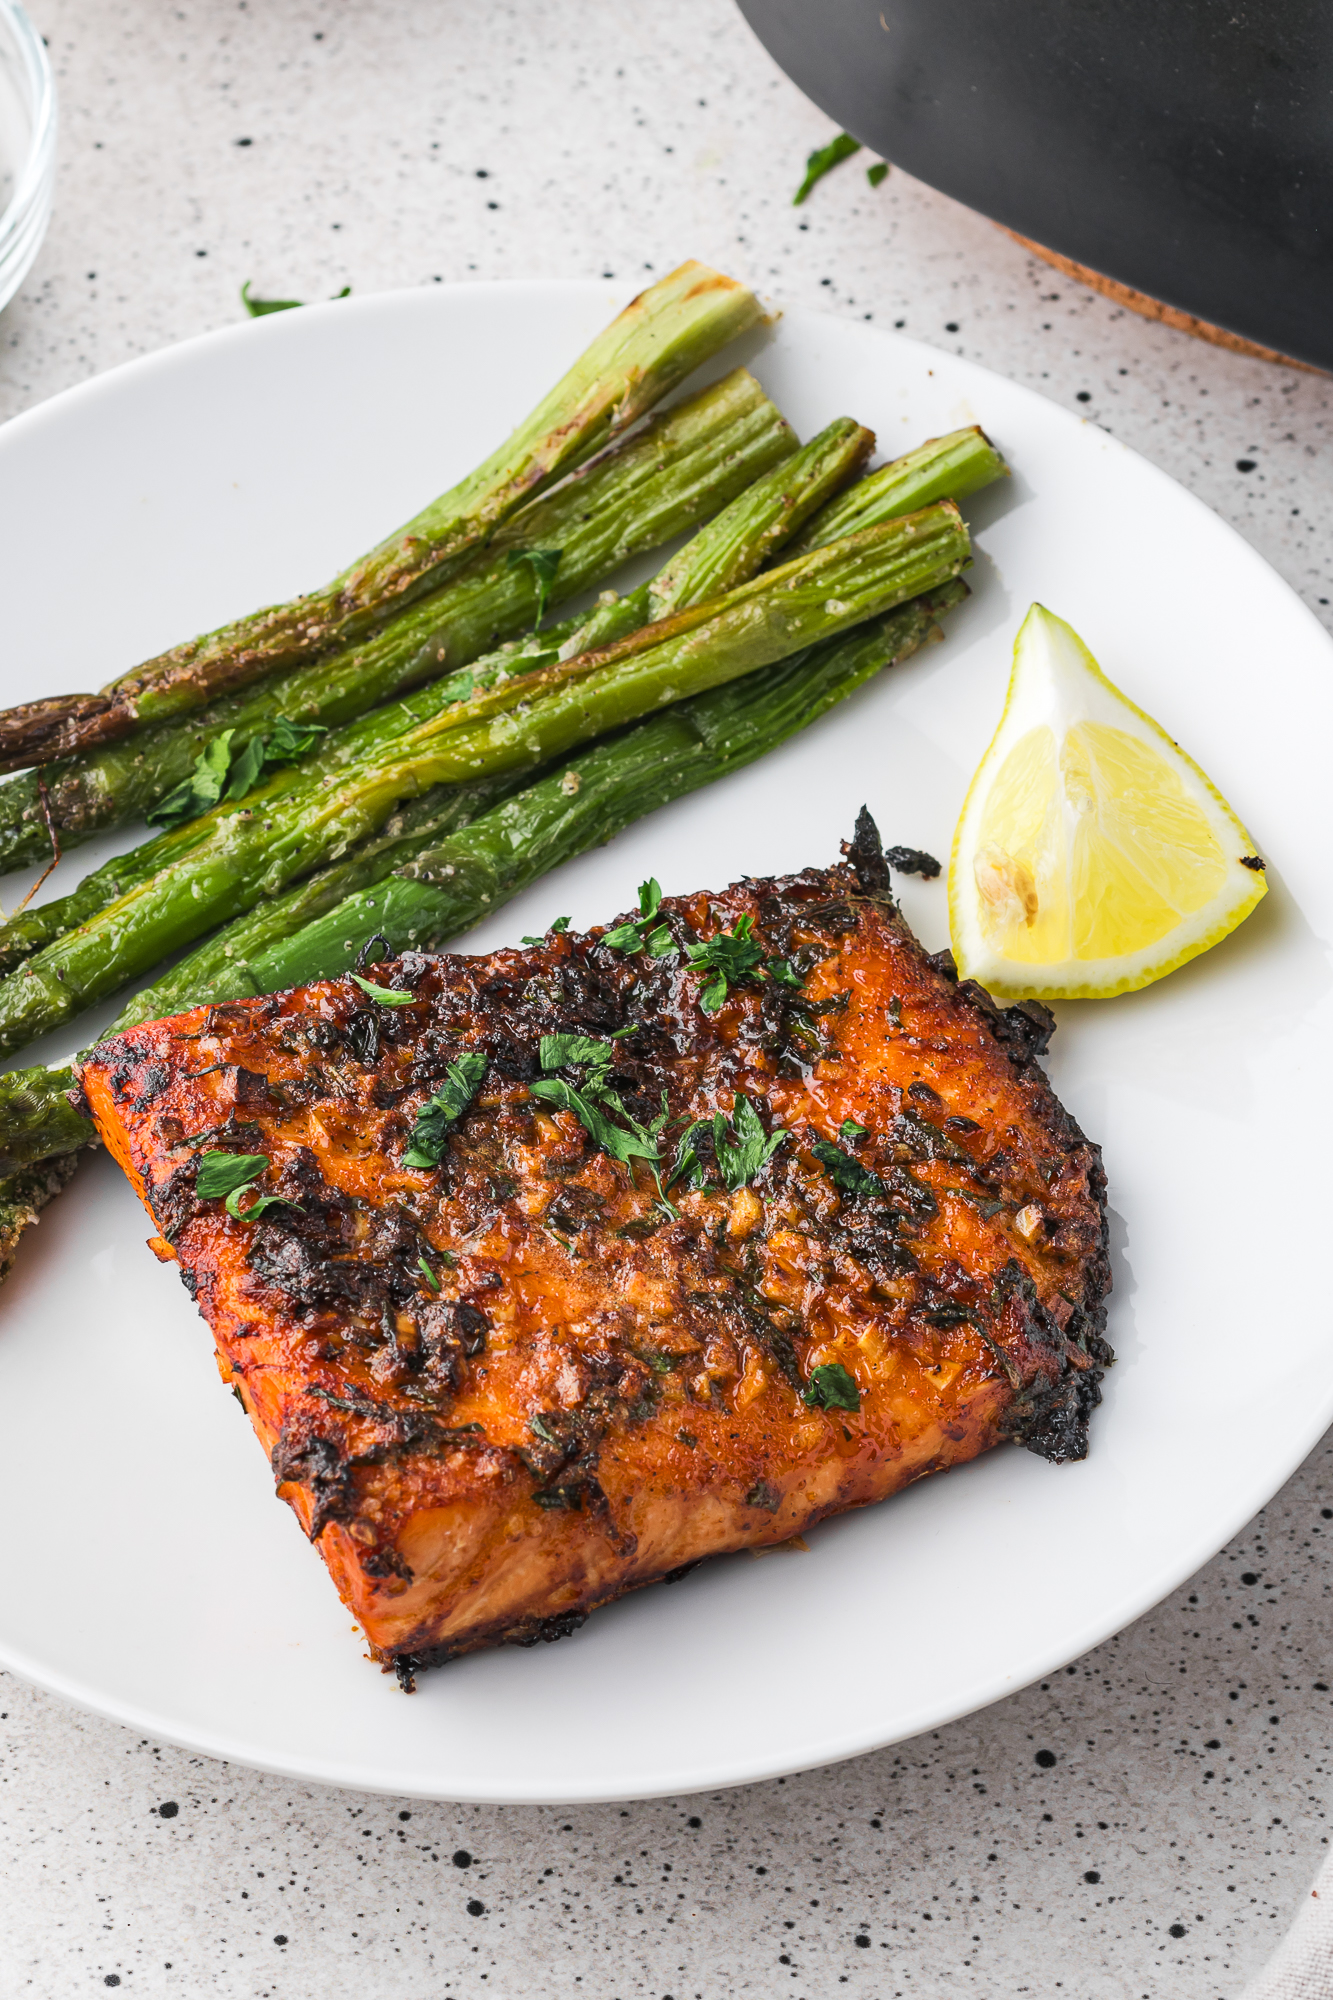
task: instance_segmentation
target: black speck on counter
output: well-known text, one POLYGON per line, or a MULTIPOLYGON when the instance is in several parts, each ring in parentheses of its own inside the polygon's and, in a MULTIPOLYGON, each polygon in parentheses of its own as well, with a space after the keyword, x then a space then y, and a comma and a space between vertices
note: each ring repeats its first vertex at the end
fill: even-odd
POLYGON ((288 1938, 286 1934, 275 1934, 273 1940, 274 1944, 280 1947, 286 1946, 288 1942, 288 1938))
POLYGON ((1243 474, 1247 474, 1255 470, 1257 462, 1252 459, 1242 458, 1235 461, 1235 469, 1243 474))
POLYGON ((452 1859, 454 1867, 466 1869, 472 1865, 472 1856, 468 1850, 460 1849, 453 1852, 452 1859))
POLYGON ((165 1819, 175 1818, 179 1812, 179 1806, 176 1801, 170 1800, 160 1804, 157 1810, 160 1816, 165 1819))
POLYGON ((1178 1922, 1169 1926, 1169 1935, 1174 1938, 1183 1938, 1186 1934, 1186 1927, 1178 1922))
POLYGON ((485 1914, 486 1907, 480 1899, 473 1898, 467 1902, 467 1913, 475 1917, 485 1914))
POLYGON ((1253 1586, 1259 1582, 1259 1578, 1257 1574, 1250 1571, 1242 1573, 1240 1580, 1244 1585, 1253 1586))
POLYGON ((1057 1761, 1056 1754, 1044 1748, 1035 1754, 1035 1761, 1037 1765, 1045 1769, 1053 1768, 1057 1761))
POLYGON ((1084 1872, 1083 1879, 1087 1884, 1098 1884, 1102 1880, 1099 1871, 1093 1870, 1088 1870, 1084 1872))

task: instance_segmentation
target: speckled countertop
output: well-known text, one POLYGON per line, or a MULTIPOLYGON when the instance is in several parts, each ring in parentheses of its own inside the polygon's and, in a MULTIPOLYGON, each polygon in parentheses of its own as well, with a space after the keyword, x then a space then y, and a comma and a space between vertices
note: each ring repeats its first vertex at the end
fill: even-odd
MULTIPOLYGON (((902 1996, 1068 1994, 1087 2000, 1233 2000, 1275 1942, 1325 1852, 1333 1750, 1333 1451, 1325 1443, 1249 1530, 1159 1610, 1054 1679, 941 1732, 838 1768, 735 1792, 668 1802, 564 1810, 427 1806, 308 1789, 150 1744, 0 1676, 0 1995, 67 1996, 106 1988, 240 2000, 485 1994, 707 2000, 743 1994, 902 1996)), ((777 74, 726 0, 686 0, 655 10, 598 0, 404 6, 397 0, 31 1, 60 76, 63 131, 55 223, 22 293, 0 318, 0 414, 8 415, 118 362, 237 317, 237 286, 308 297, 478 276, 648 274, 695 254, 788 299, 896 326, 1028 383, 1131 443, 1235 523, 1333 628, 1333 383, 1238 357, 1136 319, 1051 272, 986 223, 896 173, 876 191, 853 161, 794 211, 789 194, 828 124, 777 74)))

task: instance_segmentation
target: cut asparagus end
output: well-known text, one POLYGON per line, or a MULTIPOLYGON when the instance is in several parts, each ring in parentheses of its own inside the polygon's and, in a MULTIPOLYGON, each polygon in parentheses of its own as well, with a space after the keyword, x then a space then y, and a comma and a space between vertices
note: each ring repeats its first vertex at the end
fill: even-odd
POLYGON ((980 427, 973 426, 932 439, 867 476, 825 505, 788 549, 789 559, 920 508, 938 500, 959 500, 1010 473, 1006 462, 980 427))

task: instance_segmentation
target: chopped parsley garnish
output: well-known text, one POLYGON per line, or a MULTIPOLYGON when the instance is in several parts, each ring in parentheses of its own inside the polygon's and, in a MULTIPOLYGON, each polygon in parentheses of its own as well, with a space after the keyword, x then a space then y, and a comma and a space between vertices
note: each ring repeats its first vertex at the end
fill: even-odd
POLYGON ((543 1035, 539 1047, 539 1059, 543 1070, 552 1071, 568 1065, 586 1066, 594 1070, 610 1070, 614 1056, 614 1051, 609 1040, 574 1034, 543 1035))
POLYGON ((438 1292, 441 1288, 439 1280, 423 1255, 418 1257, 418 1266, 422 1274, 432 1291, 438 1292))
POLYGON ((660 1156, 656 1138, 651 1131, 628 1119, 628 1115, 620 1106, 621 1116, 628 1120, 625 1127, 614 1124, 597 1102, 592 1101, 592 1079, 582 1093, 560 1078, 547 1077, 535 1081, 529 1087, 531 1095, 574 1113, 596 1146, 614 1160, 624 1164, 637 1157, 655 1163, 660 1156))
POLYGON ((761 1121, 750 1099, 737 1093, 730 1122, 720 1112, 694 1121, 681 1137, 667 1185, 683 1178, 689 1186, 698 1189, 706 1184, 706 1166, 697 1149, 696 1134, 703 1130, 711 1130, 714 1156, 724 1186, 733 1192, 750 1184, 789 1135, 783 1128, 776 1128, 772 1135, 766 1135, 761 1121))
POLYGON ((567 1067, 580 1067, 586 1072, 579 1088, 558 1077, 547 1075, 529 1085, 530 1095, 574 1113, 598 1149, 623 1165, 638 1157, 656 1167, 660 1156, 658 1139, 668 1119, 665 1097, 661 1114, 646 1127, 628 1113, 615 1094, 611 1081, 614 1052, 611 1041, 590 1037, 564 1034, 541 1037, 539 1055, 542 1068, 547 1071, 567 1067), (624 1123, 613 1122, 612 1112, 624 1123))
POLYGON ((733 1116, 728 1127, 718 1113, 714 1119, 714 1149, 724 1184, 733 1192, 748 1185, 774 1155, 788 1135, 782 1127, 776 1128, 772 1135, 767 1135, 750 1099, 738 1094, 734 1101, 733 1116))
POLYGON ((799 972, 784 958, 766 958, 763 947, 753 935, 753 918, 747 913, 740 916, 731 930, 722 932, 710 940, 687 946, 686 955, 690 966, 712 972, 700 991, 700 1004, 706 1015, 716 1013, 725 1000, 731 986, 744 979, 771 980, 798 991, 804 983, 799 972))
POLYGON ((212 809, 224 797, 238 800, 249 794, 267 771, 291 764, 305 755, 327 731, 323 725, 294 723, 282 717, 268 736, 256 736, 233 756, 231 747, 236 731, 229 728, 210 740, 196 758, 191 775, 161 800, 146 816, 149 823, 169 830, 212 809))
POLYGON ((873 187, 879 187, 890 172, 889 163, 881 161, 868 168, 866 172, 867 181, 873 187))
POLYGON ((196 1179, 196 1193, 203 1199, 225 1198, 226 1212, 237 1220, 253 1220, 271 1206, 280 1205, 300 1208, 301 1204, 278 1196, 260 1196, 244 1211, 239 1206, 241 1196, 255 1186, 259 1177, 271 1164, 269 1156, 237 1154, 211 1150, 200 1155, 196 1179))
POLYGON ((849 1143, 854 1143, 868 1136, 868 1128, 847 1117, 841 1124, 839 1130, 840 1138, 849 1143))
POLYGON ((144 817, 150 825, 171 829, 212 809, 221 799, 231 763, 230 745, 236 730, 227 729, 211 740, 195 759, 191 775, 158 802, 144 817))
POLYGON ((662 900, 662 891, 656 879, 651 878, 638 886, 640 916, 616 927, 604 935, 602 943, 609 948, 619 951, 647 951, 651 956, 662 957, 674 953, 678 948, 666 924, 652 925, 662 900))
POLYGON ((506 565, 511 569, 530 567, 537 589, 538 599, 534 629, 539 628, 544 617, 548 601, 563 555, 563 549, 527 549, 509 551, 506 565))
POLYGON ((393 1007, 417 1003, 417 995, 407 991, 383 988, 353 972, 350 977, 365 993, 379 1004, 393 1007))
POLYGON ((842 1148, 829 1141, 819 1140, 812 1145, 813 1154, 828 1170, 835 1185, 841 1193, 883 1198, 887 1191, 879 1177, 865 1167, 842 1148))
POLYGON ((802 1393, 802 1401, 811 1407, 859 1411, 861 1404, 860 1391, 854 1378, 840 1362, 818 1365, 811 1372, 808 1386, 802 1393))
POLYGON ((802 205, 818 181, 844 160, 861 150, 860 143, 844 131, 823 147, 812 152, 807 159, 805 177, 793 200, 793 205, 802 205))
POLYGON ((209 1150, 200 1156, 196 1179, 196 1191, 202 1199, 222 1198, 251 1183, 272 1164, 268 1155, 233 1154, 218 1150, 209 1150))
POLYGON ((487 1056, 474 1051, 465 1053, 447 1066, 445 1081, 437 1091, 419 1110, 403 1160, 405 1167, 424 1170, 438 1166, 444 1154, 450 1133, 471 1104, 481 1086, 487 1067, 487 1056))
POLYGON ((686 957, 691 966, 711 972, 700 992, 700 1005, 705 1013, 714 1014, 725 1001, 730 985, 756 973, 763 963, 763 947, 753 938, 753 919, 746 913, 739 917, 731 931, 720 933, 710 940, 687 946, 686 957))
MULTIPOLYGON (((240 296, 249 316, 255 318, 289 310, 302 308, 307 302, 296 299, 265 299, 252 296, 249 289, 251 281, 247 279, 240 288, 240 296)), ((338 300, 350 296, 351 286, 344 286, 332 299, 338 300)))
POLYGON ((545 941, 545 935, 558 935, 566 931, 571 920, 569 916, 563 915, 556 919, 548 926, 547 933, 542 936, 523 936, 520 941, 526 945, 541 946, 545 941))

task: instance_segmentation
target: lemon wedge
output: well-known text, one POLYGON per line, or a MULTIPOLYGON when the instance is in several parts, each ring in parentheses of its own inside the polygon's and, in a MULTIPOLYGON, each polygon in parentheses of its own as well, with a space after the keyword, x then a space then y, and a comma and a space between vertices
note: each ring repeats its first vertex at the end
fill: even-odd
POLYGON ((968 793, 955 836, 949 878, 951 935, 959 972, 1002 998, 1108 997, 1145 987, 1211 947, 1237 927, 1266 893, 1265 875, 1251 838, 1209 779, 1157 724, 1110 683, 1071 626, 1035 604, 1019 630, 1004 713, 968 793))

